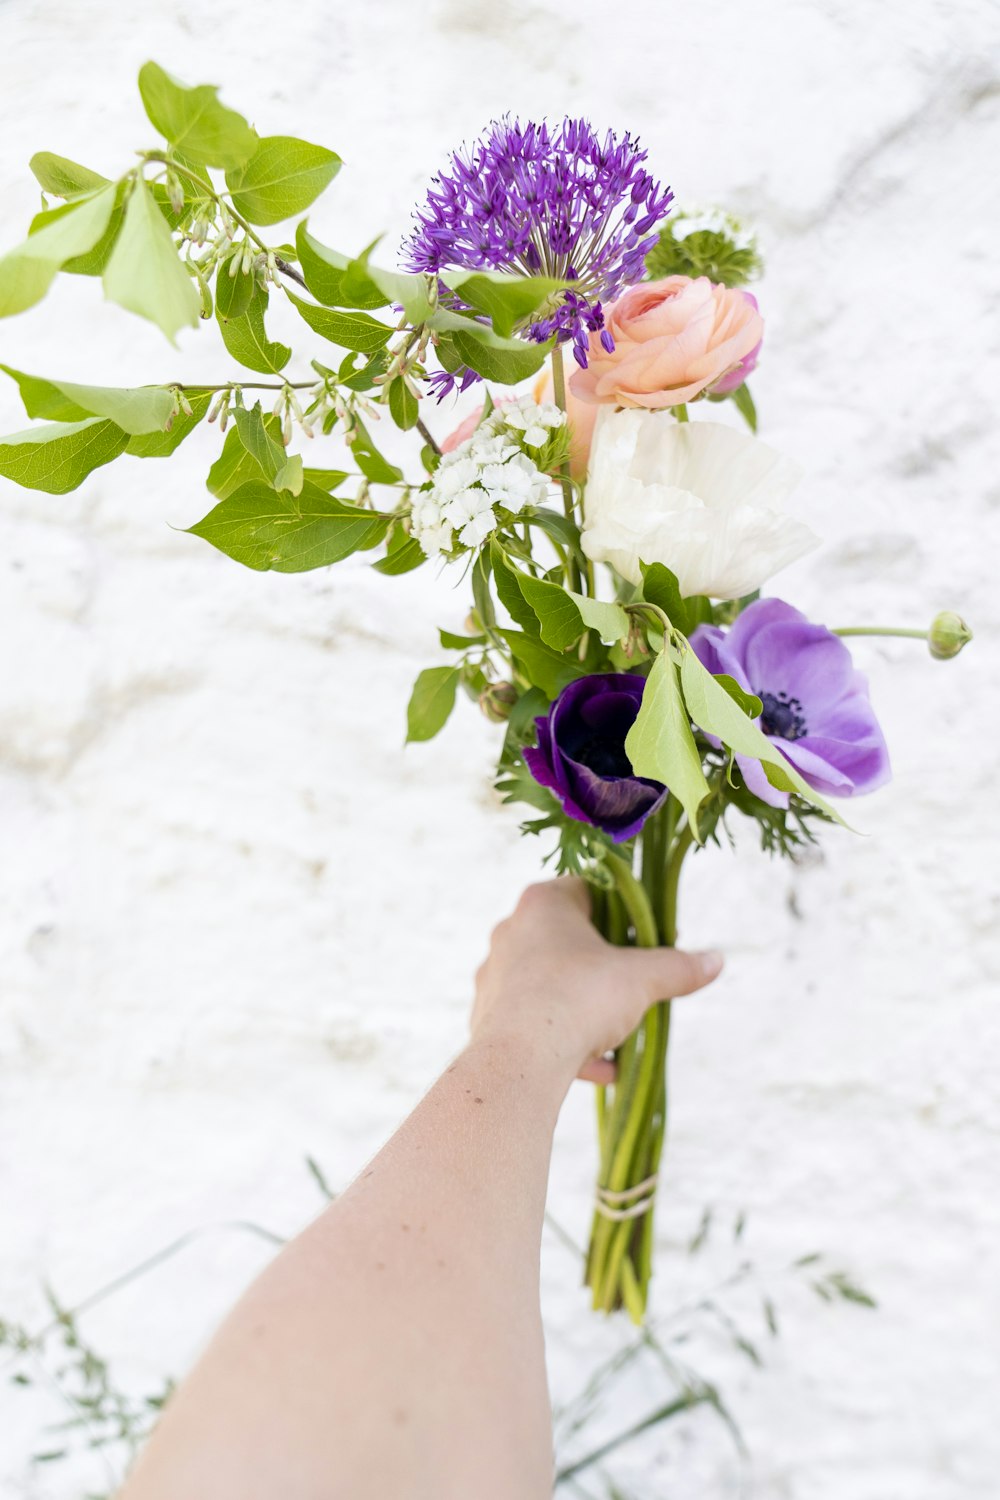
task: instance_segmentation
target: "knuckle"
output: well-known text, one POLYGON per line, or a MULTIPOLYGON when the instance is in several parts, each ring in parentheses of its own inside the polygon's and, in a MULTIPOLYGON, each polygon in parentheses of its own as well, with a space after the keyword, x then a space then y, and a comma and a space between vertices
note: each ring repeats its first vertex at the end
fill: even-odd
POLYGON ((528 913, 532 913, 545 903, 549 886, 544 882, 537 882, 527 886, 521 894, 517 904, 517 910, 528 913))

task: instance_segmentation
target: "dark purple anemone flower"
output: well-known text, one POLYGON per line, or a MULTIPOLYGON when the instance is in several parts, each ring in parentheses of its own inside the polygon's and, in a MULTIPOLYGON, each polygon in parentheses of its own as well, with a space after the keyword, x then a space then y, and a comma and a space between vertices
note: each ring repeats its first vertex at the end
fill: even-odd
MULTIPOLYGON (((856 669, 842 640, 786 603, 774 598, 759 600, 743 611, 728 631, 715 626, 700 626, 691 637, 691 646, 704 666, 715 675, 727 674, 761 700, 763 711, 757 723, 810 785, 823 794, 849 796, 870 792, 888 780, 891 773, 886 744, 870 703, 866 678, 856 669)), ((737 755, 736 759, 749 790, 772 806, 788 806, 788 795, 770 785, 758 760, 737 755)))
MULTIPOLYGON (((656 240, 651 232, 667 214, 673 197, 643 166, 647 154, 627 133, 622 139, 609 131, 601 138, 585 120, 566 118, 559 127, 507 119, 493 122, 472 147, 452 155, 448 168, 433 180, 424 205, 415 212, 416 226, 404 245, 405 265, 413 272, 435 272, 448 268, 488 269, 550 276, 575 283, 550 310, 522 330, 528 338, 542 343, 555 335, 560 342, 572 341, 574 358, 586 368, 590 332, 599 332, 609 353, 615 346, 605 327, 601 302, 615 298, 624 287, 643 278, 645 256, 656 240)), ((452 388, 463 372, 433 376, 441 395, 452 388)), ((459 306, 457 299, 442 286, 442 300, 459 306)))
POLYGON ((627 674, 595 674, 573 680, 559 695, 546 717, 536 718, 537 748, 525 748, 524 759, 536 781, 554 792, 568 816, 608 832, 617 843, 637 834, 646 819, 662 805, 668 790, 659 782, 635 776, 625 751, 625 739, 638 714, 646 681, 642 676, 627 674))

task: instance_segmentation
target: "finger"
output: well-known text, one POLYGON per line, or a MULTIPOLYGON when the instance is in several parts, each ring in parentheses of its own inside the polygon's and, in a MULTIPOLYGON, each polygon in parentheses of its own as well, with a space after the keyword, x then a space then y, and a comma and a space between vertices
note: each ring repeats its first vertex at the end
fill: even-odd
POLYGON ((651 1002, 658 999, 674 998, 692 993, 713 981, 721 972, 724 962, 723 955, 716 950, 689 952, 672 948, 631 950, 622 954, 622 958, 631 965, 632 972, 640 981, 651 1002))
POLYGON ((612 1085, 617 1079, 617 1067, 613 1059, 601 1057, 590 1058, 582 1067, 577 1074, 577 1078, 602 1086, 612 1085))

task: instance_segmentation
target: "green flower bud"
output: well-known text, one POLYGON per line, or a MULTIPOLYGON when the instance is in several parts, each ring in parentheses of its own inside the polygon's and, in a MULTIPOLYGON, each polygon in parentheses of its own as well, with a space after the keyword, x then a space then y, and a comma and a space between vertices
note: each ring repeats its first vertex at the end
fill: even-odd
POLYGON ((928 647, 933 658, 940 660, 955 658, 972 638, 972 633, 959 615, 951 611, 942 611, 933 619, 928 636, 928 647))
POLYGON ((512 709, 518 700, 518 690, 509 682, 502 681, 489 684, 479 696, 479 706, 486 717, 493 723, 503 723, 509 719, 512 709))

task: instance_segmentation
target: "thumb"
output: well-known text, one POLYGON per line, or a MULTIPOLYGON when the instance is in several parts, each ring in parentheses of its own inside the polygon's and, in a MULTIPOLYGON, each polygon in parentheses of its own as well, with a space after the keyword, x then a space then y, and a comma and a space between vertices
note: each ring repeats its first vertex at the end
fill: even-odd
POLYGON ((722 970, 724 960, 722 954, 715 950, 689 952, 673 948, 660 947, 656 948, 630 950, 621 956, 630 964, 630 974, 637 989, 641 991, 648 1004, 689 994, 705 986, 715 979, 722 970))

